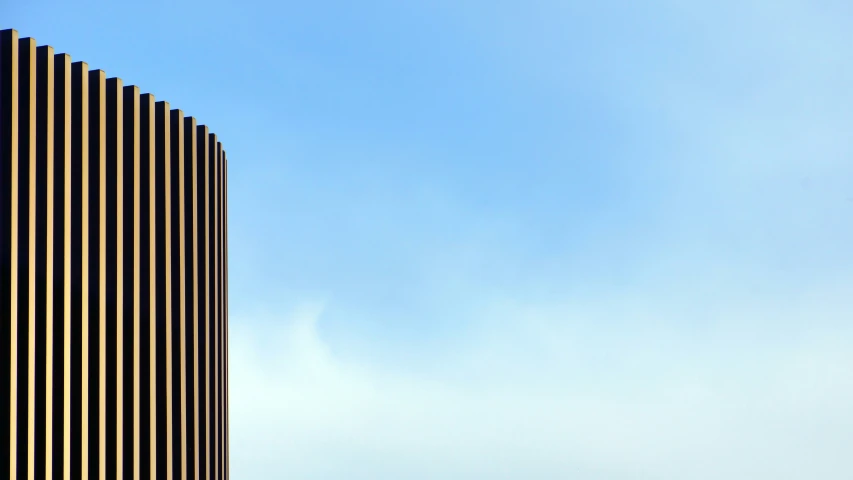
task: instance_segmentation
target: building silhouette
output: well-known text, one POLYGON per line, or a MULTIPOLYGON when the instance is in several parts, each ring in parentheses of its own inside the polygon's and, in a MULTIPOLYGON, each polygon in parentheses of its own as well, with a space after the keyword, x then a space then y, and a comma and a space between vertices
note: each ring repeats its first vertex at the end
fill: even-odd
POLYGON ((88 66, 29 38, 20 39, 15 30, 0 30, 0 408, 0 478, 21 479, 228 479, 227 166, 225 151, 208 128, 156 98, 88 66))

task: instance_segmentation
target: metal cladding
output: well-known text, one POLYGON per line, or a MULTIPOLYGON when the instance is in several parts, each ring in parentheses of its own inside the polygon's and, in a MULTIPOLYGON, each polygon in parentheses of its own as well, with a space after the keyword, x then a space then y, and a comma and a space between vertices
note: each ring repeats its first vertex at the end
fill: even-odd
POLYGON ((0 478, 34 479, 228 479, 227 160, 217 136, 176 108, 81 63, 8 29, 0 32, 0 408, 0 478))

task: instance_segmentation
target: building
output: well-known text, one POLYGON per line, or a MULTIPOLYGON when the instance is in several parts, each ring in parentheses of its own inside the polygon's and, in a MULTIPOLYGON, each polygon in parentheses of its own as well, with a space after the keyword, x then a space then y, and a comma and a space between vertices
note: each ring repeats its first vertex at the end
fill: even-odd
POLYGON ((0 363, 0 478, 23 479, 228 479, 227 166, 225 150, 208 128, 156 98, 71 58, 8 29, 0 32, 0 363))

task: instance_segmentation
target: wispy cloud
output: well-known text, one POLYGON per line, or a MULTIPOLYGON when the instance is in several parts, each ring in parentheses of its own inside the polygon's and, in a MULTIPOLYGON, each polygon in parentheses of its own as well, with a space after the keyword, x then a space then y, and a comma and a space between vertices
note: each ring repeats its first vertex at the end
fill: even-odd
POLYGON ((853 398, 849 327, 839 326, 839 320, 852 317, 848 286, 789 299, 731 301, 732 295, 719 295, 718 305, 704 316, 704 330, 685 329, 677 307, 658 293, 639 300, 606 295, 584 306, 497 305, 494 311, 482 313, 491 320, 464 342, 435 353, 436 368, 402 372, 391 364, 341 359, 321 334, 322 309, 309 305, 273 322, 234 318, 231 336, 231 376, 233 468, 245 475, 273 478, 503 478, 680 479, 845 478, 853 473, 844 446, 853 441, 853 418, 848 407, 853 398))
MULTIPOLYGON (((442 204, 457 226, 445 242, 407 252, 417 283, 406 290, 428 313, 409 303, 413 321, 403 322, 392 314, 329 301, 266 316, 237 311, 232 320, 232 433, 234 470, 251 477, 279 478, 452 479, 764 479, 850 478, 853 474, 847 446, 853 444, 852 318, 853 272, 853 146, 848 135, 853 99, 845 85, 851 58, 839 36, 838 20, 802 1, 773 5, 723 3, 702 9, 685 2, 665 2, 649 25, 666 25, 657 41, 684 40, 681 50, 660 47, 649 29, 643 61, 606 64, 585 57, 588 80, 600 77, 610 82, 596 94, 606 107, 623 102, 650 116, 649 125, 633 117, 627 129, 649 134, 653 150, 582 159, 603 171, 628 166, 632 191, 590 214, 573 204, 536 205, 527 210, 478 209, 448 194, 442 204), (347 323, 373 315, 379 324, 410 324, 414 337, 440 323, 443 333, 423 346, 398 335, 371 335, 347 323), (655 51, 678 53, 676 62, 647 56, 655 51), (543 219, 564 222, 567 232, 545 225, 543 219), (417 361, 399 352, 418 348, 417 361)), ((535 78, 556 100, 570 67, 544 65, 569 43, 557 25, 563 17, 497 7, 490 14, 528 32, 529 43, 517 41, 519 34, 489 29, 495 46, 509 45, 505 66, 535 78), (532 20, 545 22, 541 32, 529 28, 532 20)), ((582 189, 585 170, 566 176, 564 189, 582 189)), ((598 175, 598 183, 622 179, 616 171, 598 175)), ((628 60, 641 47, 627 50, 609 60, 628 60)), ((554 194, 557 202, 593 200, 554 194)), ((578 12, 598 18, 607 12, 578 12)))

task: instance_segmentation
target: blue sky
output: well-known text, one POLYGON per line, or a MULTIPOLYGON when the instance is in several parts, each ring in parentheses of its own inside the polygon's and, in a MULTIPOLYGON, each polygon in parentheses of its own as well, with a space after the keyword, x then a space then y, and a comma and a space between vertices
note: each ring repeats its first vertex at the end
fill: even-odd
POLYGON ((0 5, 3 23, 122 79, 191 114, 218 133, 229 155, 232 475, 236 478, 339 479, 849 479, 853 474, 848 448, 853 442, 853 323, 853 88, 853 51, 848 47, 853 6, 841 1, 487 1, 151 2, 144 4, 27 1, 0 5))

